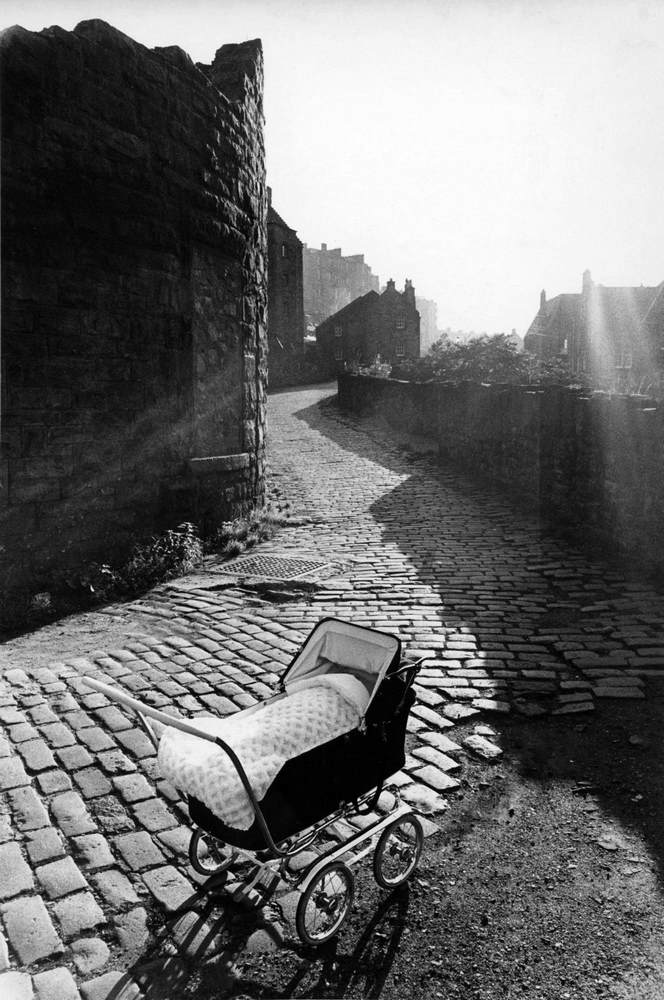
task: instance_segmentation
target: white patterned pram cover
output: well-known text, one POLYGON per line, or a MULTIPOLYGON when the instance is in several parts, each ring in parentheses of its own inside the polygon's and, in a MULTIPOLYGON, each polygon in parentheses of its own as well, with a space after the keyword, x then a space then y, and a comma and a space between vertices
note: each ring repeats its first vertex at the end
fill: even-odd
MULTIPOLYGON (((315 676, 291 680, 285 696, 224 718, 202 717, 190 721, 203 731, 220 737, 235 751, 244 768, 257 800, 261 801, 279 771, 288 760, 356 728, 363 717, 370 699, 370 686, 348 673, 331 672, 315 676)), ((185 734, 168 726, 160 739, 158 758, 161 774, 178 789, 202 802, 227 825, 239 830, 248 830, 255 818, 253 809, 234 765, 226 753, 210 741, 185 734)), ((326 658, 325 669, 334 670, 334 665, 326 658)))

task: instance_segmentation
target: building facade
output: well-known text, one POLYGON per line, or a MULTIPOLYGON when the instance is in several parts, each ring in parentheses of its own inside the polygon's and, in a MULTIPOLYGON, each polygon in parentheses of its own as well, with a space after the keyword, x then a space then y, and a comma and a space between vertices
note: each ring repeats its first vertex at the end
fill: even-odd
POLYGON ((435 301, 416 296, 416 306, 420 316, 420 349, 423 356, 430 348, 441 336, 442 332, 438 330, 437 321, 437 305, 435 301))
POLYGON ((296 231, 287 225, 272 205, 271 189, 268 188, 267 236, 268 240, 268 337, 270 360, 282 353, 302 352, 304 338, 303 275, 302 243, 297 236, 296 231))
POLYGON ((148 49, 100 20, 91 20, 68 32, 56 27, 35 33, 14 27, 2 34, 2 394, 0 472, 0 592, 48 590, 53 574, 76 572, 93 560, 118 564, 138 540, 185 521, 193 521, 206 532, 246 511, 264 497, 266 372, 266 201, 263 130, 263 62, 260 41, 222 46, 210 66, 197 65, 178 47, 148 49))
POLYGON ((379 277, 372 274, 371 268, 366 263, 362 254, 343 257, 340 248, 328 250, 327 244, 323 243, 320 249, 309 248, 305 243, 303 250, 304 310, 308 330, 312 331, 327 318, 337 312, 347 304, 372 290, 377 292, 379 288, 379 277))
POLYGON ((350 303, 318 326, 316 332, 320 355, 329 371, 337 371, 356 365, 369 365, 374 363, 395 364, 420 357, 420 317, 416 307, 414 287, 407 278, 403 292, 398 292, 391 278, 382 294, 372 290, 350 303))
POLYGON ((566 293, 547 301, 545 291, 541 292, 539 309, 524 339, 524 349, 542 359, 565 358, 572 372, 587 377, 595 387, 622 392, 661 392, 664 366, 664 282, 657 286, 611 287, 595 283, 587 270, 583 276, 581 293, 566 293))

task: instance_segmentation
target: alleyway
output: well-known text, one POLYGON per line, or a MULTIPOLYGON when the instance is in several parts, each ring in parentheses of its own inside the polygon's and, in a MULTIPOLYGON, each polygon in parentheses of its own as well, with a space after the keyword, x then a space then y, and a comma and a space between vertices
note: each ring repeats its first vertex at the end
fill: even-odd
MULTIPOLYGON (((266 695, 314 623, 328 614, 398 633, 408 653, 426 657, 411 721, 407 765, 399 779, 404 797, 422 811, 429 846, 457 817, 465 793, 493 796, 512 768, 532 769, 532 750, 521 752, 513 727, 547 726, 564 735, 602 715, 593 733, 623 733, 652 774, 647 816, 626 816, 622 858, 644 867, 639 890, 652 901, 659 894, 662 750, 639 734, 640 714, 656 732, 664 667, 664 598, 651 588, 542 535, 536 521, 438 462, 426 441, 399 440, 372 420, 359 422, 338 412, 330 386, 280 392, 269 399, 271 484, 274 494, 293 503, 294 521, 255 553, 269 582, 216 565, 157 589, 136 602, 72 619, 8 643, 0 652, 0 903, 4 939, 0 943, 0 996, 99 999, 132 996, 133 983, 155 1000, 194 991, 206 961, 218 992, 205 996, 272 995, 268 967, 250 990, 238 969, 242 956, 260 957, 280 945, 293 963, 292 898, 277 896, 274 906, 258 915, 195 897, 197 886, 186 861, 189 830, 176 791, 158 778, 153 746, 125 713, 85 687, 82 676, 90 672, 157 706, 185 713, 229 713, 266 695), (193 902, 187 915, 174 913, 187 899, 193 902)), ((446 983, 446 997, 550 996, 549 992, 506 992, 483 978, 484 986, 446 983)), ((599 992, 569 992, 560 996, 663 996, 663 992, 610 991, 600 978, 604 958, 600 955, 587 966, 599 992)), ((619 769, 632 767, 613 741, 594 760, 609 787, 619 769)), ((622 809, 620 796, 604 796, 597 785, 577 790, 615 819, 622 809)), ((343 986, 332 965, 322 971, 315 989, 334 997, 343 986)), ((292 995, 318 996, 312 985, 291 982, 292 995)), ((353 996, 380 995, 355 979, 353 996)), ((446 959, 431 946, 432 969, 446 959)), ((426 879, 438 877, 431 859, 426 879)), ((344 954, 357 948, 362 928, 344 954)))

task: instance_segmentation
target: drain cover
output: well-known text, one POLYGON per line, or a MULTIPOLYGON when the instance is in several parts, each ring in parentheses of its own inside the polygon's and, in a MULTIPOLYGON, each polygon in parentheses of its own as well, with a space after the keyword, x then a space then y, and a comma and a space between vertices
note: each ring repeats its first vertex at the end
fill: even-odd
POLYGON ((228 563, 215 568, 215 572, 231 574, 237 576, 257 576, 283 580, 292 580, 327 567, 330 563, 303 559, 264 555, 254 555, 236 559, 228 563))

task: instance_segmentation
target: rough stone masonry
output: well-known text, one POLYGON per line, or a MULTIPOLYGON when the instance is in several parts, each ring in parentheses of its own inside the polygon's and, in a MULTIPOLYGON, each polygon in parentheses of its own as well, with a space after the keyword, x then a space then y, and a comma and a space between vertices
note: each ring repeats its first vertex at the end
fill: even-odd
POLYGON ((97 558, 119 558, 136 539, 188 519, 206 528, 242 512, 263 495, 266 361, 266 200, 262 106, 263 70, 260 41, 222 46, 210 66, 197 65, 178 47, 147 49, 103 22, 92 19, 67 32, 55 26, 35 34, 15 26, 2 35, 2 446, 0 458, 0 590, 40 586, 54 572, 97 558))

